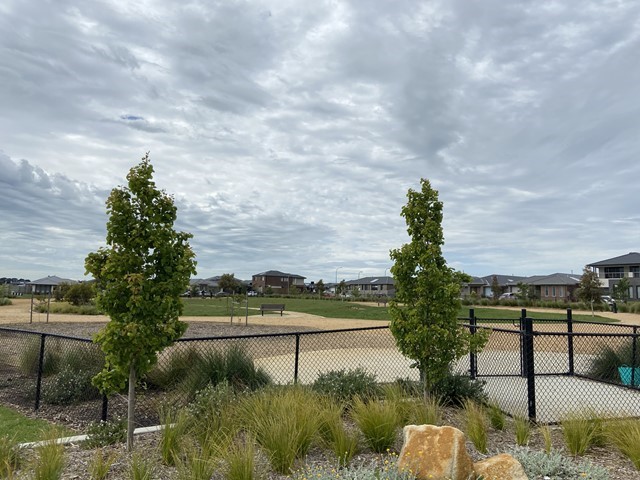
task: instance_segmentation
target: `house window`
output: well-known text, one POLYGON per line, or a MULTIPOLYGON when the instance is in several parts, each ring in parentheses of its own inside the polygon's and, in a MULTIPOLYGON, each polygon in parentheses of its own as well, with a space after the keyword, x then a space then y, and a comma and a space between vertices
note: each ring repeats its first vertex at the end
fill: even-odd
POLYGON ((549 297, 549 287, 547 286, 545 286, 545 297, 549 297))
POLYGON ((631 274, 630 276, 638 278, 639 276, 640 278, 640 266, 630 266, 629 270, 631 274))
POLYGON ((556 286, 552 287, 552 296, 555 297, 556 297, 556 287, 554 287, 556 286))
POLYGON ((559 297, 564 297, 564 287, 560 286, 562 287, 559 287, 559 297))
POLYGON ((624 267, 605 267, 604 270, 605 274, 605 278, 623 278, 624 276, 624 267))

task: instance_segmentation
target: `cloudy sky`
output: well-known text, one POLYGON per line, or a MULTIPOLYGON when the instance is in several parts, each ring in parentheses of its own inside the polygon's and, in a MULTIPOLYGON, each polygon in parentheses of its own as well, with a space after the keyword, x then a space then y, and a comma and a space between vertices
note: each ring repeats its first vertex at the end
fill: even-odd
POLYGON ((158 185, 174 195, 178 208, 178 228, 192 233, 200 278, 231 272, 241 279, 270 268, 295 273, 316 281, 383 274, 390 266, 389 251, 408 240, 400 211, 409 188, 419 188, 420 177, 430 179, 444 203, 445 255, 450 265, 473 275, 503 274, 526 275, 579 271, 588 263, 640 250, 640 60, 640 3, 635 0, 566 2, 537 1, 271 0, 138 1, 2 0, 0 12, 0 275, 35 279, 48 275, 82 279, 86 254, 105 244, 105 201, 111 188, 124 183, 128 170, 149 150, 158 185))

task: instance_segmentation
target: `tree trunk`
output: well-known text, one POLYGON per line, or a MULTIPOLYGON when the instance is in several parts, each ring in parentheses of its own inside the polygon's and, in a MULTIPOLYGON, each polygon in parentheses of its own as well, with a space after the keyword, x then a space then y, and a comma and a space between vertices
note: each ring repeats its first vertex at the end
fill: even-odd
POLYGON ((133 450, 134 440, 134 425, 135 403, 135 397, 136 375, 134 363, 131 363, 129 377, 128 400, 127 432, 127 451, 131 452, 133 450))

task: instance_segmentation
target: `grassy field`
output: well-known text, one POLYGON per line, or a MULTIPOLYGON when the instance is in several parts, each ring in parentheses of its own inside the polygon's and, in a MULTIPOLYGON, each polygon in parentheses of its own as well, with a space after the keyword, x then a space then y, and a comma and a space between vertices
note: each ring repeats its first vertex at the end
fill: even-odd
MULTIPOLYGON (((285 304, 286 311, 291 311, 316 315, 328 318, 338 318, 389 321, 390 317, 387 308, 358 303, 354 302, 300 298, 256 297, 249 297, 249 315, 260 315, 258 309, 260 304, 267 303, 285 304)), ((203 299, 197 298, 183 299, 185 307, 184 316, 229 316, 231 312, 231 300, 228 296, 223 298, 203 299)), ((515 310, 483 308, 475 308, 475 314, 479 319, 504 320, 513 320, 519 318, 520 312, 515 310)), ((556 312, 528 312, 528 316, 535 319, 556 319, 561 320, 565 318, 566 312, 561 309, 556 312)), ((603 317, 587 315, 573 315, 574 320, 583 321, 594 321, 604 323, 614 323, 615 320, 603 317)), ((244 316, 245 312, 244 299, 234 306, 235 315, 244 316)), ((462 307, 459 313, 459 317, 468 317, 469 307, 462 307)))

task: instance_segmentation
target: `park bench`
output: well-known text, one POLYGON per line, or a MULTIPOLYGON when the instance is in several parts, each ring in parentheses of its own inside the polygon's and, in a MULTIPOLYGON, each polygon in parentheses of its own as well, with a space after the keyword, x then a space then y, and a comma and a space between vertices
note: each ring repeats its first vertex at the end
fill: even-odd
POLYGON ((260 307, 261 315, 263 316, 265 311, 280 311, 281 316, 283 315, 283 311, 286 305, 282 304, 261 304, 260 307))

